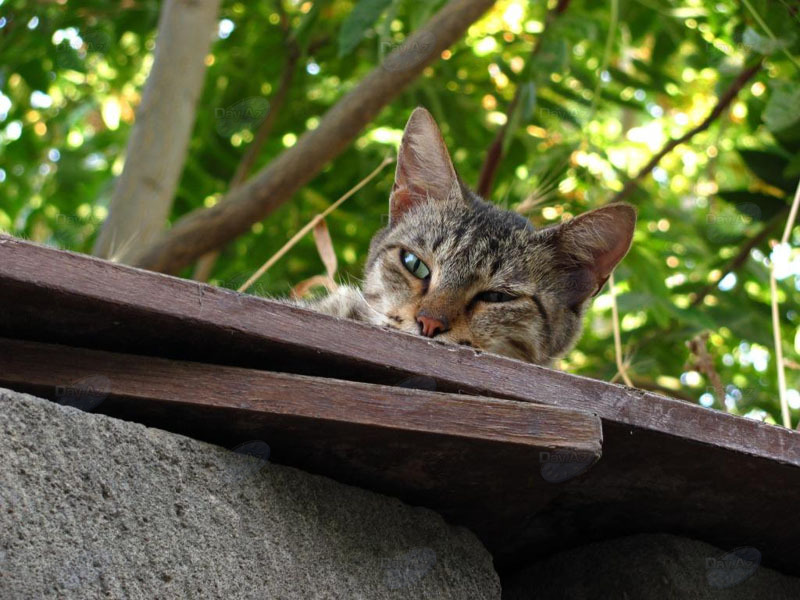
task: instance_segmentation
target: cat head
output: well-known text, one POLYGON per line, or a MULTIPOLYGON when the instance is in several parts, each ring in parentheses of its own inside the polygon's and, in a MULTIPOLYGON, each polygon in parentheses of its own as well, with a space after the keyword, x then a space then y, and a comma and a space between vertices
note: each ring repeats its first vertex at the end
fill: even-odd
POLYGON ((583 313, 630 247, 636 218, 635 210, 627 204, 614 204, 590 211, 561 224, 537 230, 522 216, 486 203, 460 182, 435 121, 425 109, 416 108, 406 125, 397 160, 395 180, 391 193, 389 224, 373 237, 365 270, 364 297, 389 327, 546 366, 572 348, 581 330, 583 313))

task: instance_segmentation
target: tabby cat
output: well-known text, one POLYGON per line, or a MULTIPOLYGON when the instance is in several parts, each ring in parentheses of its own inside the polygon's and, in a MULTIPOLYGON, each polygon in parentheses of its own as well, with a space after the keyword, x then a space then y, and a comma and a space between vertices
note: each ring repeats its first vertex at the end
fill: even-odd
POLYGON ((366 322, 547 366, 572 348, 581 330, 583 313, 630 247, 636 218, 635 210, 627 204, 607 205, 557 225, 537 230, 522 216, 486 203, 460 181, 436 124, 429 112, 417 107, 407 123, 398 154, 395 179, 391 194, 389 224, 373 236, 366 264, 362 291, 346 285, 322 300, 303 304, 319 312, 366 322))

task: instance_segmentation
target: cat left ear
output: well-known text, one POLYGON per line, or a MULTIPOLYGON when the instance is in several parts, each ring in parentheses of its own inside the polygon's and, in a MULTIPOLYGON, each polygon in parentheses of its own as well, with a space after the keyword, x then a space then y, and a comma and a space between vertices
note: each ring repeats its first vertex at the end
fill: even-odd
POLYGON ((406 125, 398 154, 395 179, 390 200, 390 224, 396 224, 409 209, 418 204, 430 200, 447 200, 453 194, 461 194, 455 170, 441 134, 432 116, 426 109, 419 107, 414 110, 406 125))
POLYGON ((630 204, 618 203, 599 208, 580 215, 563 224, 558 227, 559 245, 571 262, 576 263, 580 268, 573 279, 577 287, 575 301, 580 302, 598 294, 616 266, 628 252, 632 241, 636 220, 636 211, 630 204))

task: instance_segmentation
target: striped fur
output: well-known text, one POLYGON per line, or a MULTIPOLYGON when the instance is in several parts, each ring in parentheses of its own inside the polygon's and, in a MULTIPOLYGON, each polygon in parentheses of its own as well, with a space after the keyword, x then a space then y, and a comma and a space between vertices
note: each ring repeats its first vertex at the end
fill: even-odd
POLYGON ((363 291, 348 286, 309 307, 321 312, 361 320, 419 335, 423 331, 417 319, 419 312, 440 317, 450 328, 435 335, 441 341, 463 345, 546 366, 572 348, 580 333, 584 311, 630 246, 636 213, 629 205, 615 204, 592 211, 559 225, 536 231, 527 219, 483 201, 457 178, 440 133, 429 113, 418 108, 409 120, 400 149, 395 185, 390 203, 390 225, 374 235, 366 264, 363 291), (426 282, 415 277, 401 263, 402 250, 413 253, 427 265, 432 275, 426 282), (515 297, 508 302, 485 302, 476 296, 485 291, 502 291, 515 297))

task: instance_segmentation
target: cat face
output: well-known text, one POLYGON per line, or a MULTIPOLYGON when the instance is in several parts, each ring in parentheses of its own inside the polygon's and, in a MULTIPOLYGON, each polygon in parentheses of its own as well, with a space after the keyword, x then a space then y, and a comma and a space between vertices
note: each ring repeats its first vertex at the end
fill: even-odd
POLYGON ((566 223, 536 231, 524 217, 484 202, 459 181, 435 122, 427 111, 417 108, 407 124, 399 152, 395 181, 390 201, 390 224, 373 237, 365 272, 364 297, 388 327, 545 365, 570 350, 579 334, 584 310, 630 247, 636 215, 629 205, 615 204, 589 212, 566 223))

